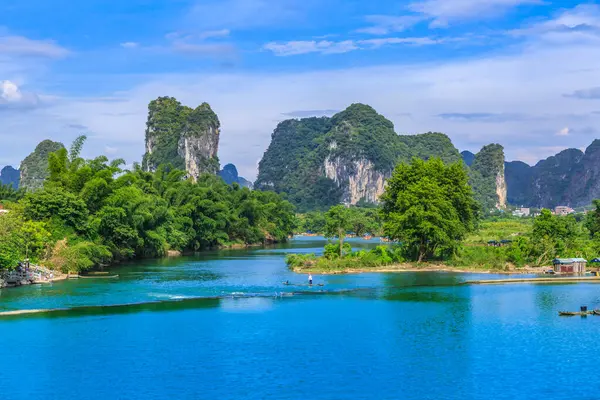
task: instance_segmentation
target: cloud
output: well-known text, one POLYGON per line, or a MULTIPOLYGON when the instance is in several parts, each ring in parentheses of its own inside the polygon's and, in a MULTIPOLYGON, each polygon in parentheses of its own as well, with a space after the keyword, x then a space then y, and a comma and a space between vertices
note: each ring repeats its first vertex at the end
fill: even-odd
POLYGON ((236 53, 236 47, 231 43, 218 40, 226 38, 230 35, 229 29, 215 30, 205 31, 198 34, 179 32, 167 33, 166 38, 169 42, 168 46, 170 50, 178 53, 190 55, 197 55, 215 57, 219 57, 230 56, 236 53))
POLYGON ((288 56, 312 53, 331 54, 339 54, 359 50, 376 49, 386 45, 397 45, 401 44, 418 46, 438 44, 444 42, 441 40, 424 37, 407 38, 388 38, 357 40, 346 40, 337 42, 324 40, 320 41, 293 41, 281 43, 273 42, 265 44, 262 48, 272 52, 278 56, 288 56))
POLYGON ((194 55, 217 56, 229 55, 235 53, 235 46, 231 44, 225 43, 189 43, 182 41, 176 41, 172 43, 172 49, 176 52, 186 54, 194 55))
POLYGON ((294 118, 320 117, 327 116, 331 116, 339 112, 341 110, 324 109, 326 110, 301 110, 293 111, 282 113, 283 116, 294 118))
POLYGON ((285 43, 277 43, 275 42, 267 43, 263 48, 272 52, 278 56, 287 56, 311 53, 334 54, 350 52, 358 49, 354 41, 348 40, 347 41, 335 42, 324 40, 319 41, 292 41, 285 43))
POLYGON ((592 99, 596 100, 600 99, 600 87, 592 87, 594 88, 576 90, 570 94, 566 94, 563 96, 568 97, 580 99, 592 99))
POLYGON ((46 40, 34 40, 19 36, 0 36, 0 55, 5 56, 27 57, 60 58, 67 56, 70 52, 68 50, 58 45, 54 41, 46 40))
POLYGON ((219 30, 213 30, 202 32, 198 37, 202 40, 212 38, 224 38, 229 36, 230 34, 230 30, 228 29, 221 29, 219 30))
POLYGON ((522 37, 535 36, 541 40, 552 43, 560 44, 588 42, 597 44, 600 43, 600 7, 597 5, 587 4, 583 4, 568 10, 564 10, 557 14, 555 18, 542 22, 537 22, 519 29, 512 30, 509 33, 515 36, 524 36, 522 37))
POLYGON ((140 44, 137 42, 125 42, 120 44, 121 47, 130 49, 139 47, 140 44))
MULTIPOLYGON (((350 68, 315 68, 302 72, 295 68, 287 72, 247 70, 137 76, 126 74, 120 77, 119 91, 103 93, 106 97, 66 98, 30 112, 24 117, 22 112, 10 110, 3 113, 0 137, 8 146, 0 147, 0 155, 16 165, 41 140, 48 137, 68 143, 81 132, 64 129, 66 123, 85 125, 98 136, 93 146, 84 149, 86 156, 103 151, 105 146, 119 148, 118 155, 131 162, 140 160, 144 150, 144 134, 148 102, 159 96, 174 96, 184 104, 195 106, 207 100, 219 116, 222 126, 219 154, 222 163, 234 162, 242 175, 250 179, 256 176, 256 166, 268 145, 277 122, 290 117, 295 112, 323 110, 341 110, 355 102, 368 103, 393 122, 398 133, 407 134, 435 131, 447 133, 458 148, 474 149, 495 141, 504 145, 508 159, 523 159, 531 163, 557 152, 543 148, 551 141, 559 148, 588 146, 593 135, 584 133, 587 128, 600 126, 599 105, 593 101, 574 101, 563 96, 577 88, 585 88, 598 81, 599 54, 597 45, 588 41, 549 42, 543 30, 535 30, 523 37, 522 44, 470 57, 435 58, 426 62, 404 59, 401 63, 350 68), (569 137, 554 136, 560 127, 569 127, 569 137)), ((574 10, 566 10, 552 19, 562 18, 574 10)), ((568 32, 563 35, 576 37, 581 32, 568 32)))
POLYGON ((39 97, 32 93, 22 92, 18 85, 10 81, 6 80, 4 81, 0 81, 0 110, 13 109, 30 109, 36 107, 39 102, 39 97))
POLYGON ((356 32, 377 35, 385 35, 394 32, 400 32, 408 29, 425 19, 421 16, 412 16, 408 15, 402 16, 378 15, 372 15, 366 17, 367 22, 374 24, 372 26, 365 28, 358 29, 356 32))
POLYGON ((572 131, 568 128, 570 127, 565 127, 561 129, 556 133, 556 136, 569 136, 571 132, 572 131))
POLYGON ((77 130, 82 131, 86 131, 88 130, 87 126, 80 124, 74 123, 70 123, 72 124, 67 124, 66 127, 77 130))
POLYGON ((460 120, 464 121, 485 122, 489 122, 493 123, 511 121, 522 121, 527 119, 531 119, 534 117, 516 113, 497 113, 477 112, 472 113, 443 113, 436 115, 440 118, 448 120, 460 120))
POLYGON ((431 21, 431 27, 442 27, 454 22, 486 18, 497 18, 501 16, 509 10, 516 7, 526 5, 541 5, 545 4, 543 0, 424 0, 410 3, 407 8, 411 11, 422 15, 431 21))

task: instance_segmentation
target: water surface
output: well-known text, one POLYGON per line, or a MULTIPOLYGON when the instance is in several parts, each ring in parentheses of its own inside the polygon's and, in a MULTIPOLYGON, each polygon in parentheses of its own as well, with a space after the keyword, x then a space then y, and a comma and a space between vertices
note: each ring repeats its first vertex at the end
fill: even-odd
MULTIPOLYGON (((414 273, 314 276, 324 287, 284 286, 284 280, 304 285, 306 277, 288 272, 282 260, 289 251, 318 252, 324 241, 318 238, 302 238, 276 248, 211 252, 192 257, 145 262, 114 268, 118 280, 79 280, 0 291, 0 310, 64 308, 68 310, 53 313, 0 319, 0 342, 5 346, 0 361, 0 375, 3 379, 2 399, 357 399, 600 399, 600 384, 596 378, 597 358, 594 347, 600 332, 600 317, 558 318, 557 310, 576 310, 581 304, 600 308, 600 287, 595 284, 464 286, 461 281, 491 277, 487 275, 421 272, 414 273)), ((377 242, 353 241, 353 246, 374 246, 377 242)))

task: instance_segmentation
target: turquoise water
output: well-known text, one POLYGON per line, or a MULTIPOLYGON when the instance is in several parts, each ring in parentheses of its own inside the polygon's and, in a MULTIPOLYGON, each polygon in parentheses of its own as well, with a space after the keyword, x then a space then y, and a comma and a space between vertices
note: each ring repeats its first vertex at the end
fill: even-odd
MULTIPOLYGON (((594 284, 466 286, 459 283, 482 276, 450 273, 420 273, 314 276, 324 287, 284 286, 283 281, 305 284, 306 277, 288 272, 282 259, 289 251, 317 252, 324 242, 317 238, 302 238, 279 248, 213 252, 193 257, 147 262, 115 268, 118 280, 80 280, 0 291, 0 310, 65 309, 49 313, 0 319, 2 399, 434 399, 600 399, 596 347, 600 331, 600 317, 558 318, 557 310, 577 310, 581 304, 600 308, 600 286, 594 284)), ((377 244, 354 241, 354 247, 377 244)))

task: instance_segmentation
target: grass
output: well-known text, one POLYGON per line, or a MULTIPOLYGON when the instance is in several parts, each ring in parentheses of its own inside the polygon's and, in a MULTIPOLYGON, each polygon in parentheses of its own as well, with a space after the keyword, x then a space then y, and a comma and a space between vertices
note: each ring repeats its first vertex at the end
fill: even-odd
POLYGON ((506 219, 508 220, 492 221, 485 221, 481 223, 479 229, 468 236, 465 240, 464 245, 482 245, 487 243, 492 240, 513 240, 517 237, 529 233, 531 230, 533 225, 532 220, 524 219, 506 219))

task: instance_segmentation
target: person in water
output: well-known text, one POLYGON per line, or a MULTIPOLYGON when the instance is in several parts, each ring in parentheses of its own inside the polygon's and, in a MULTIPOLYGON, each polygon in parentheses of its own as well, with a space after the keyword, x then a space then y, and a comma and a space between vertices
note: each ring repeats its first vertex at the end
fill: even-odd
POLYGON ((309 274, 308 279, 309 285, 312 285, 313 283, 313 279, 311 274, 309 274))

